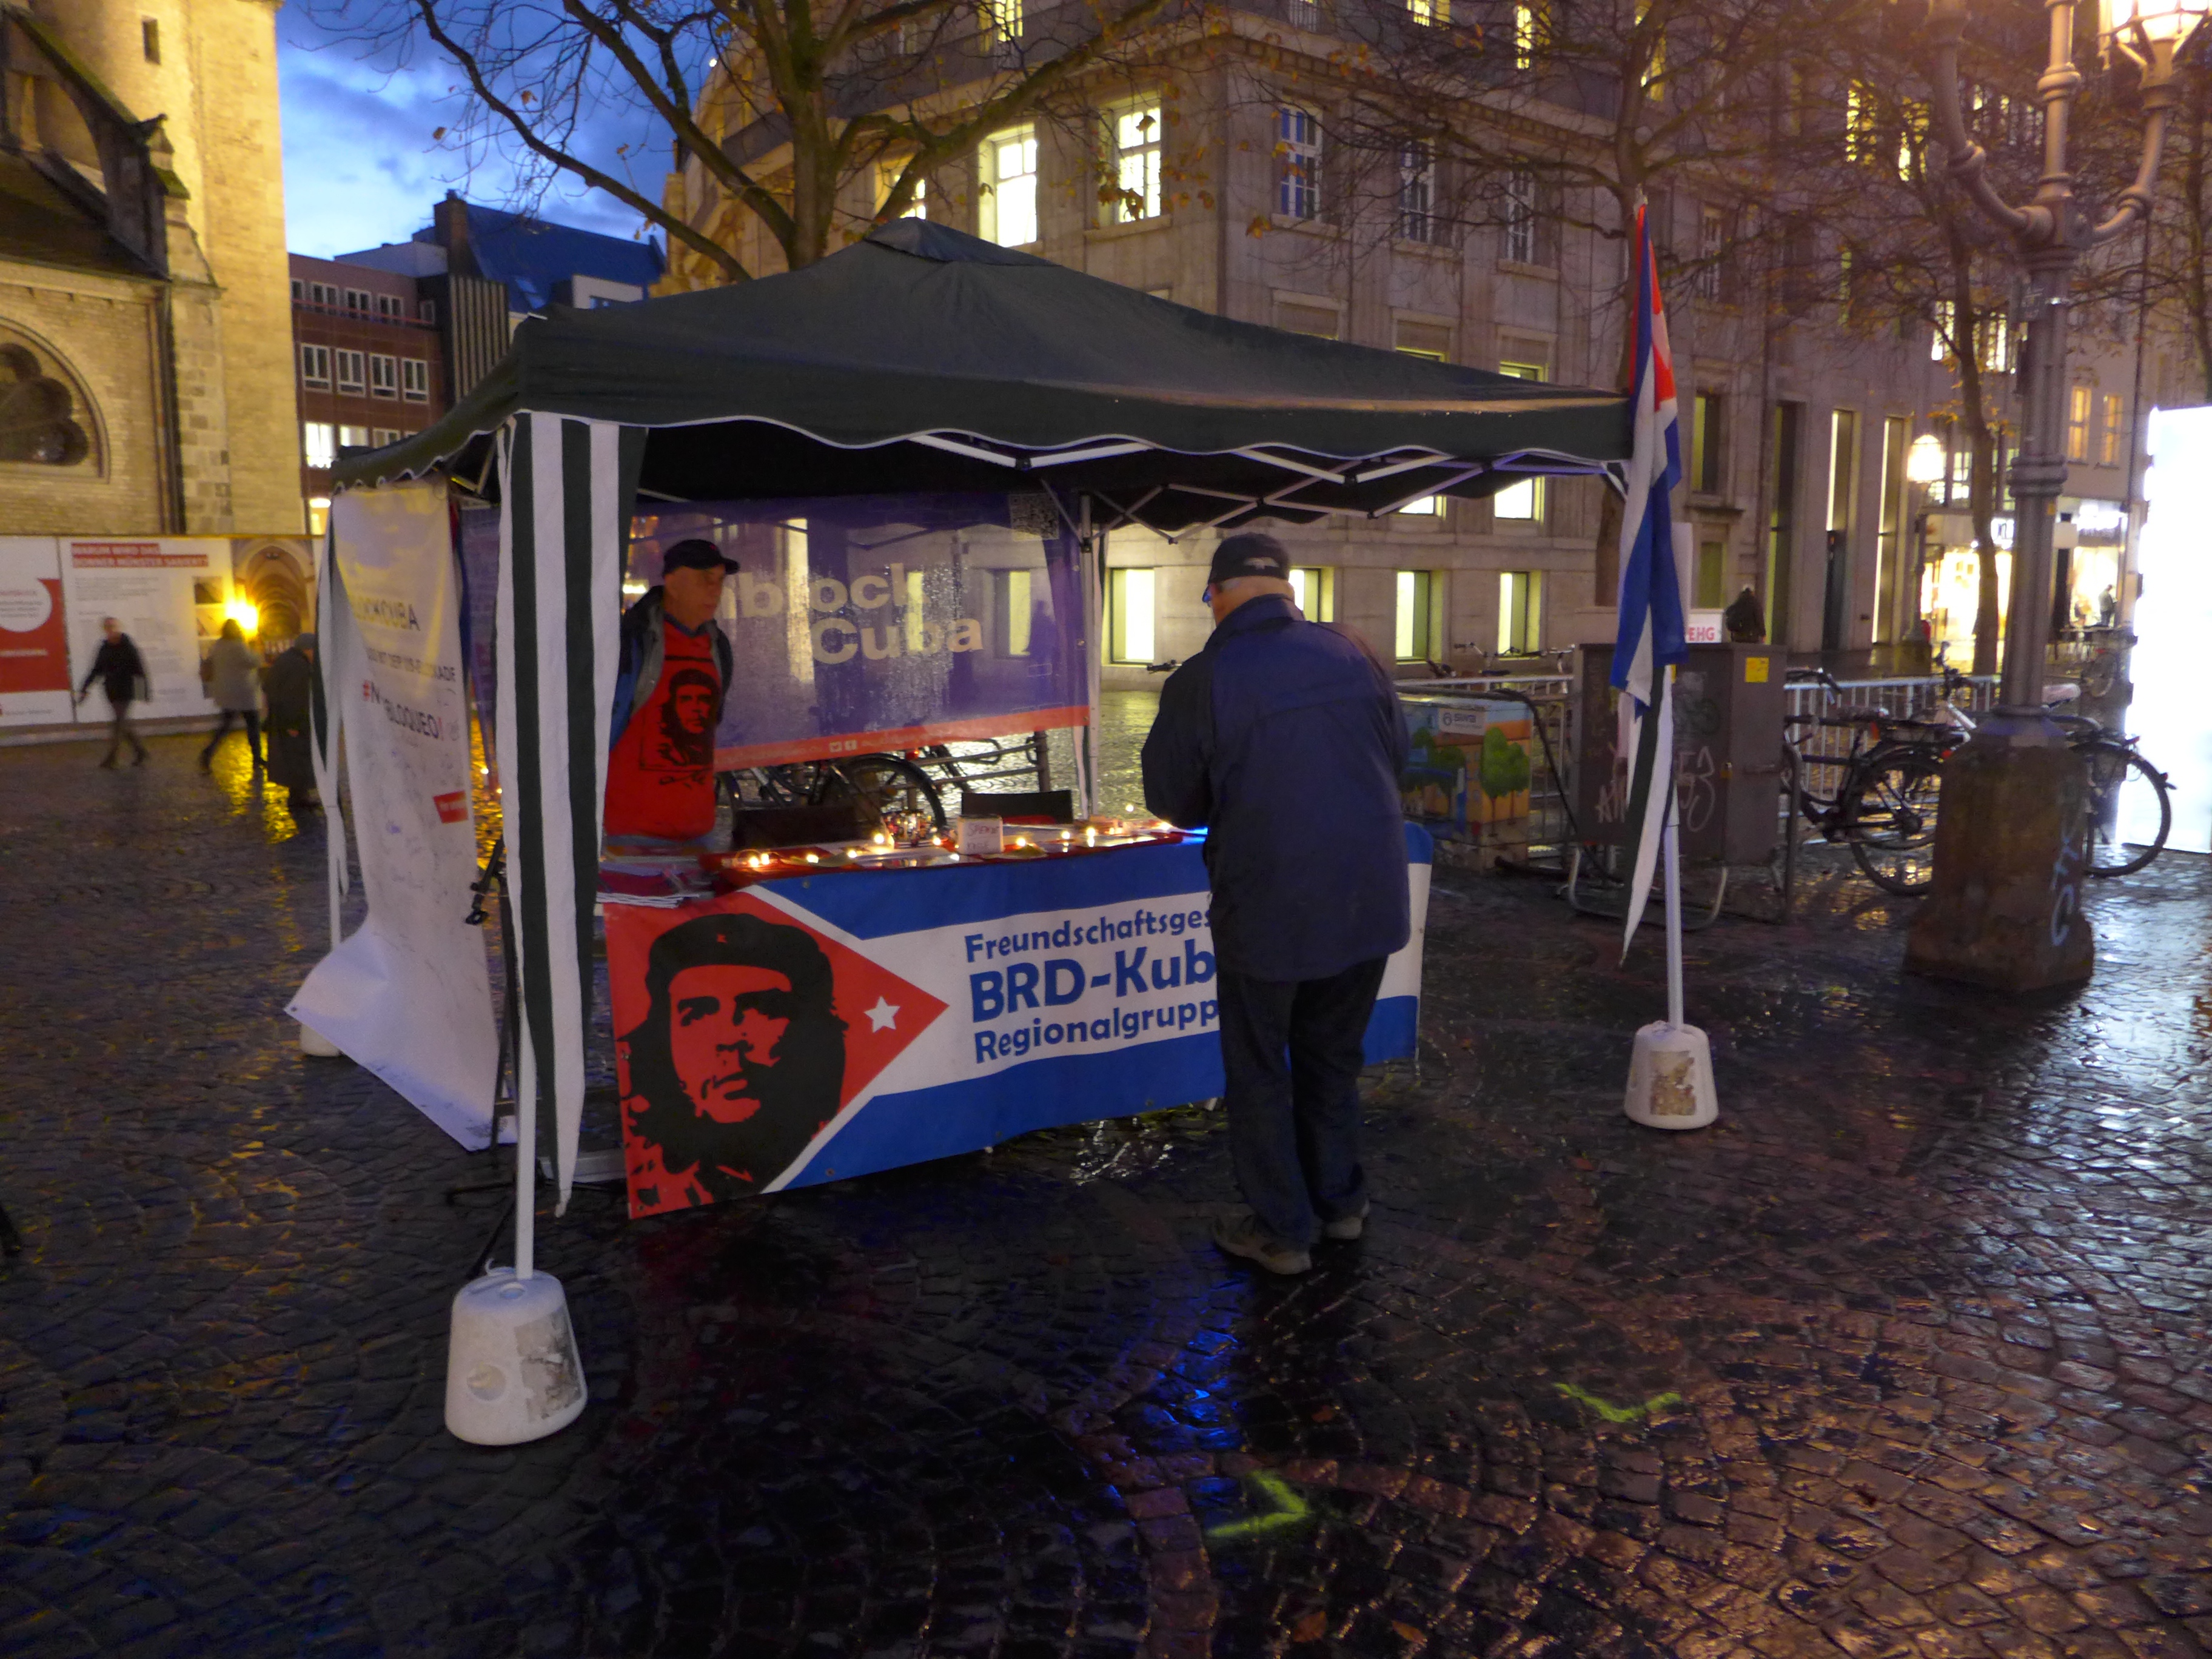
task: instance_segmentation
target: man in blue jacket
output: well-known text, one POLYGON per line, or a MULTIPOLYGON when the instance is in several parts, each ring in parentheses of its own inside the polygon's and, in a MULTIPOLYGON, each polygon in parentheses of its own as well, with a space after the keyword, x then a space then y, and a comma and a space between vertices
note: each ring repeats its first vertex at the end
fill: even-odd
POLYGON ((1251 1213, 1216 1224, 1218 1247, 1282 1274, 1306 1272, 1316 1238, 1358 1239, 1370 1204, 1360 1164, 1358 1082, 1365 1031, 1388 957, 1408 942, 1410 919, 1400 781, 1409 746, 1402 713, 1386 669, 1356 635, 1304 620, 1293 602, 1288 553, 1273 536, 1251 532, 1226 537, 1215 550, 1205 595, 1218 625, 1205 647, 1170 678, 1142 755, 1146 803, 1155 814, 1180 827, 1206 829, 1225 1088, 1235 1175, 1251 1213))

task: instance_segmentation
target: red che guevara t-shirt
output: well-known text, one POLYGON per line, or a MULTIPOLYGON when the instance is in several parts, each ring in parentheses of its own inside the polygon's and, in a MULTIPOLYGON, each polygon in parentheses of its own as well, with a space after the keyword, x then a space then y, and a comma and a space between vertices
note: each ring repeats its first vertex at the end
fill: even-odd
POLYGON ((709 622, 694 635, 664 617, 664 657, 660 676, 647 701, 635 708, 610 755, 605 814, 606 833, 690 840, 707 835, 714 827, 716 805, 714 767, 714 725, 721 690, 709 622))

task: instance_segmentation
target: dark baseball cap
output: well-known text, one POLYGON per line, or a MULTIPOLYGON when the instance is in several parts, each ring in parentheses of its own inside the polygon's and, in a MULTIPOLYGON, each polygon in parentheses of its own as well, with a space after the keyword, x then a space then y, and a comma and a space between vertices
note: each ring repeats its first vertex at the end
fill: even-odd
POLYGON ((662 560, 663 572, 680 568, 720 569, 726 574, 739 570, 738 562, 728 557, 716 544, 704 539, 694 538, 679 542, 666 550, 662 560))
POLYGON ((1225 538, 1216 545, 1207 575, 1207 586, 1240 577, 1268 577, 1288 581, 1291 567, 1291 556, 1281 543, 1269 533, 1247 531, 1225 538))

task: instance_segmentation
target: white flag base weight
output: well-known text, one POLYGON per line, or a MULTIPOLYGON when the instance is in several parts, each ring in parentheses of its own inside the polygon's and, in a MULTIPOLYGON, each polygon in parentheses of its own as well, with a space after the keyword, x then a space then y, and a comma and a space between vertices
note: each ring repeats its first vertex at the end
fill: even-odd
POLYGON ((1708 1040, 1698 1027, 1660 1021, 1644 1026, 1636 1033, 1624 1105, 1628 1118, 1646 1127, 1673 1130, 1696 1129, 1710 1125, 1717 1118, 1717 1105, 1708 1040))
POLYGON ((562 1288, 557 1279, 541 1272, 520 1279, 514 1269, 501 1267, 462 1287, 453 1304, 446 1396, 446 1426, 459 1439, 479 1445, 511 1445, 548 1437, 574 1422, 586 1403, 586 1389, 562 1288))
POLYGON ((301 1021, 299 1024, 299 1044, 301 1052, 306 1055, 322 1058, 342 1057, 342 1051, 337 1045, 301 1021))

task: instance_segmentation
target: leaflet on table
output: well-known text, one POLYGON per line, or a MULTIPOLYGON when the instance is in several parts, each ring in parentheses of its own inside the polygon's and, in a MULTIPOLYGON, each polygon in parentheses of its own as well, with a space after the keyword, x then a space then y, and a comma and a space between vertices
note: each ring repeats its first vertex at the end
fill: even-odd
MULTIPOLYGON (((678 911, 611 906, 607 915, 608 955, 633 1215, 848 1176, 978 1148, 1032 1129, 1154 1109, 1219 1094, 1218 1009, 1205 870, 1196 846, 1161 844, 1043 864, 984 866, 917 872, 854 872, 775 882, 678 911)), ((1415 937, 1389 963, 1367 1043, 1370 1060, 1412 1053, 1431 843, 1416 828, 1408 831, 1415 937)))

